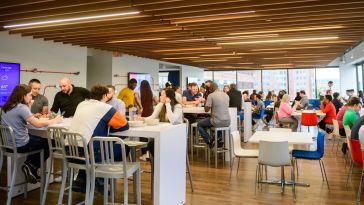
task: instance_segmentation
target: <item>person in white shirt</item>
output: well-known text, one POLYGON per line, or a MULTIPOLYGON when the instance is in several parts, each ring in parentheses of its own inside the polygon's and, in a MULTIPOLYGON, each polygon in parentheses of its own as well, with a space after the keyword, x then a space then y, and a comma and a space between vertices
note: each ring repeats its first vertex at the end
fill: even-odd
MULTIPOLYGON (((161 123, 162 122, 168 122, 175 125, 176 124, 181 124, 183 121, 183 114, 182 105, 176 100, 175 96, 175 92, 173 89, 169 88, 161 91, 160 101, 158 104, 155 108, 152 115, 148 117, 144 118, 145 119, 143 120, 154 119, 159 119, 161 123)), ((154 152, 154 142, 153 140, 148 143, 148 149, 149 151, 153 156, 154 152)), ((139 158, 144 161, 147 159, 148 154, 144 155, 139 158)))
POLYGON ((329 82, 328 80, 328 87, 326 89, 322 89, 320 92, 320 99, 321 101, 326 94, 327 96, 328 91, 332 91, 333 83, 334 82, 330 80, 329 82))

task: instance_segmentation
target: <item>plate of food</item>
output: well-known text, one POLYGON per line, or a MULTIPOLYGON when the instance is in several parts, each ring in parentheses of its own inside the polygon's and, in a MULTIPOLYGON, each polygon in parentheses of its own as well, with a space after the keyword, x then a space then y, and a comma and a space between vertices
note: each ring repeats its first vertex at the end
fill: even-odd
POLYGON ((130 121, 128 122, 130 127, 140 127, 145 126, 144 121, 138 121, 140 120, 136 121, 130 121))

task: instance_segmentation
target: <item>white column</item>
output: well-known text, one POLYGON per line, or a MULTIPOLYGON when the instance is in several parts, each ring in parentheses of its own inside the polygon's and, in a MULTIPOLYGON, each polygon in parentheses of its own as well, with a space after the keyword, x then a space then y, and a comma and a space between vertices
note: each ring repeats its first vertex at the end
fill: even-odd
POLYGON ((244 142, 248 142, 249 139, 252 135, 252 117, 251 106, 251 102, 245 102, 243 103, 244 113, 244 142))

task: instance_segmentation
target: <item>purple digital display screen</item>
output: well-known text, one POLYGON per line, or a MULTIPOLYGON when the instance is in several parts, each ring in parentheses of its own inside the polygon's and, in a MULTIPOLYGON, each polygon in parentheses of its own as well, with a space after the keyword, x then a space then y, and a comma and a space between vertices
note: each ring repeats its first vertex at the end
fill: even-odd
POLYGON ((20 64, 14 63, 12 63, 0 62, 0 107, 2 107, 5 103, 15 87, 20 83, 20 64))

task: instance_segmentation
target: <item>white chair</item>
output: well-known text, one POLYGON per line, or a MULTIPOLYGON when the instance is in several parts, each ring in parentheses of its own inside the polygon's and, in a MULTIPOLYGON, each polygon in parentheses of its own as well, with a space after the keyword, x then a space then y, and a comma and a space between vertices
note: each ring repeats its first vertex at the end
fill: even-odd
POLYGON ((265 141, 260 141, 259 146, 259 152, 258 163, 256 169, 255 193, 256 194, 257 184, 262 183, 261 176, 261 166, 281 167, 281 181, 282 193, 284 193, 285 186, 285 182, 284 167, 287 166, 291 166, 291 178, 293 182, 292 187, 294 201, 296 197, 295 194, 295 186, 294 165, 290 157, 288 146, 288 142, 286 141, 279 142, 265 141))
MULTIPOLYGON (((81 134, 66 131, 62 133, 63 137, 61 137, 62 147, 62 153, 64 158, 66 162, 65 163, 67 170, 70 169, 70 175, 69 179, 70 181, 69 186, 68 201, 68 205, 72 204, 72 188, 74 176, 74 169, 85 170, 86 176, 85 204, 90 204, 89 200, 90 196, 90 189, 91 169, 90 160, 87 142, 85 138, 81 134)), ((67 177, 62 177, 62 184, 66 183, 67 177)), ((64 199, 61 192, 59 198, 64 199)))
POLYGON ((8 182, 8 187, 2 187, 0 188, 7 191, 7 198, 6 205, 10 205, 12 198, 15 186, 23 185, 24 193, 24 198, 28 197, 27 196, 27 182, 25 181, 15 184, 18 172, 19 171, 17 167, 19 162, 18 160, 34 154, 40 153, 41 171, 40 197, 40 200, 42 200, 43 189, 44 183, 44 153, 43 149, 22 153, 17 152, 15 136, 12 128, 4 125, 0 125, 0 172, 1 172, 3 161, 3 156, 10 158, 11 162, 11 171, 13 172, 7 174, 11 174, 10 182, 8 182))
POLYGON ((259 150, 255 149, 244 149, 241 147, 241 143, 239 131, 233 131, 231 134, 233 154, 232 163, 230 167, 230 178, 231 180, 232 170, 235 158, 238 158, 238 163, 236 175, 238 175, 238 173, 240 162, 240 158, 257 158, 259 154, 259 150))
POLYGON ((346 140, 346 136, 341 136, 339 130, 340 129, 339 126, 338 121, 335 119, 331 120, 333 121, 333 128, 332 137, 333 135, 332 142, 332 152, 333 152, 335 144, 335 141, 337 141, 336 156, 338 152, 338 148, 341 141, 342 142, 346 140))
POLYGON ((91 171, 91 180, 90 197, 89 204, 93 204, 95 184, 96 177, 104 178, 104 204, 108 204, 108 182, 111 178, 111 187, 112 203, 114 203, 116 190, 115 181, 117 179, 123 179, 124 183, 124 205, 128 205, 128 177, 134 176, 134 180, 136 187, 136 200, 138 205, 141 205, 141 197, 140 162, 127 162, 126 159, 125 145, 122 139, 115 137, 92 137, 89 143, 90 149, 91 171), (120 146, 122 161, 115 161, 114 150, 118 146, 120 146), (100 150, 99 152, 101 157, 100 162, 95 162, 95 151, 94 147, 98 142, 100 150))
POLYGON ((53 175, 56 173, 52 173, 54 165, 54 160, 56 159, 61 160, 62 166, 62 178, 66 178, 67 176, 67 170, 64 157, 62 151, 62 142, 61 138, 63 137, 62 132, 66 131, 66 129, 64 128, 47 128, 48 143, 50 156, 48 161, 49 163, 47 167, 46 174, 46 180, 41 204, 44 205, 46 202, 47 192, 52 192, 59 193, 59 195, 58 204, 62 204, 62 198, 64 194, 65 189, 65 180, 62 180, 62 182, 60 190, 48 190, 49 183, 51 175, 53 175))

